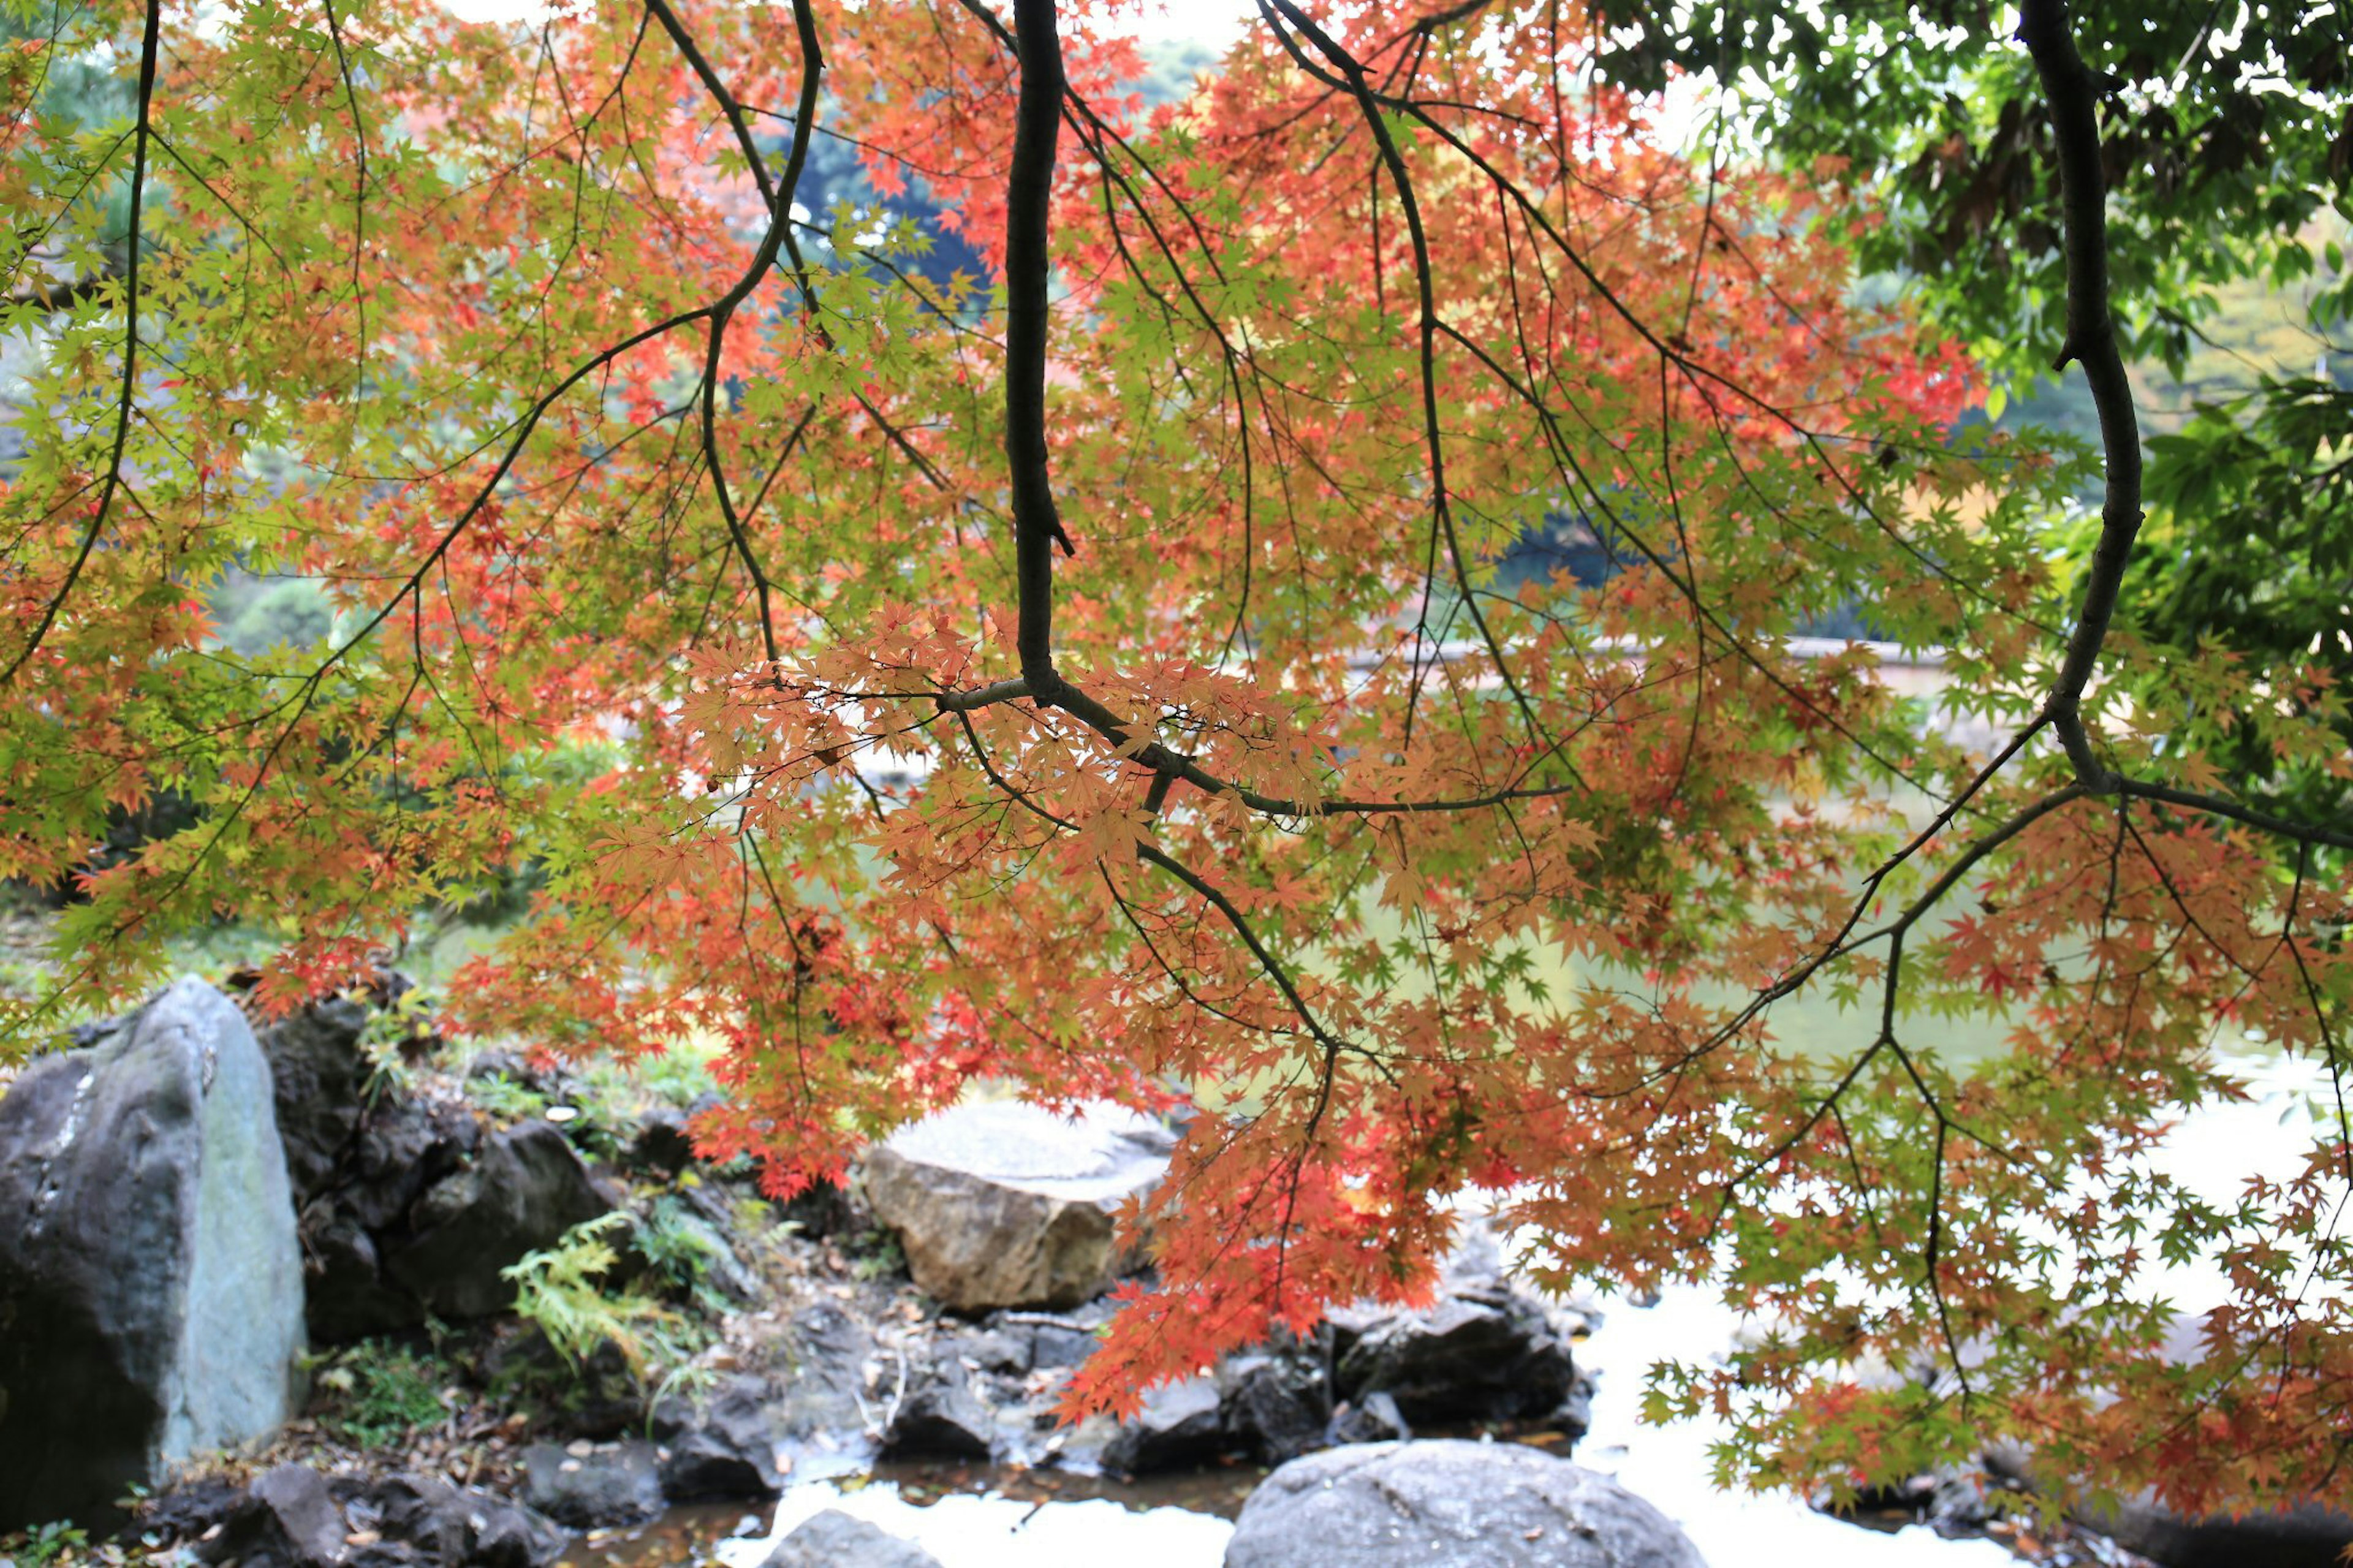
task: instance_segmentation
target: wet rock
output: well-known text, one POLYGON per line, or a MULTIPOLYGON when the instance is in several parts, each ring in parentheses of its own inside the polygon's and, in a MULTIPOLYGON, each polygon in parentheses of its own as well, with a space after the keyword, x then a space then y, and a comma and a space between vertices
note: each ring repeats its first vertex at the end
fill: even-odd
POLYGON ((1476 1225, 1466 1226, 1442 1274, 1439 1299, 1426 1310, 1402 1312, 1358 1309, 1332 1314, 1338 1352, 1335 1371, 1335 1393, 1356 1402, 1374 1392, 1389 1394, 1407 1420, 1422 1423, 1545 1416, 1555 1413, 1576 1390, 1577 1377, 1569 1341, 1539 1301, 1505 1283, 1494 1238, 1476 1225))
POLYGON ((1862 1489, 1847 1505, 1833 1505, 1827 1494, 1817 1499, 1812 1506, 1847 1521, 1873 1527, 1925 1524, 1944 1539, 1963 1539, 1982 1535, 1992 1514, 1987 1497, 1994 1484, 1978 1468, 1955 1466, 1920 1474, 1894 1483, 1862 1489))
POLYGON ((278 1126, 297 1205, 306 1204, 322 1189, 356 1134, 365 1104, 364 1091, 372 1067, 361 1044, 371 1012, 361 1000, 336 994, 312 1002, 262 1032, 258 1039, 270 1067, 278 1126))
POLYGON ((1220 1392, 1213 1377, 1194 1377, 1147 1390, 1137 1415, 1123 1422, 1102 1453, 1103 1468, 1133 1476, 1185 1468, 1215 1458, 1227 1446, 1220 1392))
POLYGON ((964 1364, 968 1370, 1017 1377, 1031 1370, 1034 1340, 1028 1325, 1009 1324, 952 1336, 942 1342, 941 1353, 964 1364))
POLYGON ((554 1126, 534 1121, 491 1134, 472 1162, 426 1189, 410 1210, 417 1237, 384 1257, 386 1278, 416 1295, 434 1315, 446 1319, 480 1318, 505 1310, 514 1301, 514 1288, 499 1274, 528 1252, 550 1247, 574 1226, 610 1212, 613 1203, 596 1185, 571 1145, 554 1126))
POLYGON ((1366 1444, 1400 1441, 1412 1437, 1411 1428, 1392 1396, 1384 1392, 1375 1392, 1352 1402, 1344 1402, 1335 1408, 1324 1439, 1331 1445, 1366 1444))
POLYGON ((930 1456, 984 1458, 992 1453, 997 1430, 995 1415, 972 1389, 958 1366, 935 1369, 903 1395, 883 1435, 883 1450, 891 1456, 930 1456))
POLYGON ((0 1103, 0 1531, 66 1516, 91 1523, 116 1517, 115 1500, 172 1462, 200 1449, 231 1447, 270 1432, 299 1407, 297 1358, 303 1343, 301 1264, 269 1065, 240 1012, 210 985, 184 978, 89 1047, 36 1061, 0 1103))
POLYGON ((383 1258, 408 1238, 410 1209, 428 1187, 462 1168, 481 1144, 482 1133, 469 1107, 455 1100, 385 1098, 367 1109, 337 1161, 324 1189, 304 1207, 301 1222, 311 1337, 317 1342, 337 1342, 421 1326, 429 1308, 415 1290, 386 1275, 383 1258))
POLYGON ((423 1321, 423 1307, 414 1297, 387 1286, 382 1279, 379 1256, 372 1235, 348 1216, 331 1215, 303 1230, 307 1324, 313 1342, 336 1343, 410 1328, 423 1321))
POLYGON ((1031 1364, 1034 1369, 1048 1370, 1081 1365, 1101 1346, 1101 1341, 1091 1329, 1050 1322, 1031 1325, 1031 1364))
POLYGON ((2353 1515, 2314 1500, 2288 1510, 2252 1513, 2235 1519, 2221 1514, 2190 1519, 2158 1505, 2150 1495, 2127 1500, 2113 1512, 2078 1513, 2081 1521, 2166 1568, 2340 1568, 2353 1546, 2353 1515))
POLYGON ((923 1550, 865 1521, 830 1509, 811 1517, 787 1535, 763 1563, 762 1568, 942 1568, 935 1558, 923 1550))
POLYGON ((638 1439, 616 1444, 533 1445, 524 1454, 524 1505, 564 1525, 579 1530, 643 1522, 656 1517, 664 1507, 658 1459, 653 1446, 638 1439))
POLYGON ((1280 1468, 1252 1494, 1240 1514, 1224 1558, 1225 1568, 1704 1568, 1702 1558, 1674 1523, 1611 1479, 1524 1447, 1507 1444, 1441 1441, 1349 1447, 1297 1459, 1280 1468))
POLYGON ((1008 1101, 961 1105, 907 1129, 868 1154, 863 1189, 878 1220, 899 1233, 915 1284, 947 1306, 965 1312, 1022 1305, 1069 1306, 1096 1295, 1111 1282, 1121 1262, 1113 1245, 1113 1213, 1124 1200, 1148 1192, 1164 1177, 1173 1138, 1157 1122, 1114 1106, 1098 1105, 1073 1121, 1032 1106, 1008 1101))
POLYGON ((1251 1441, 1264 1462, 1277 1465, 1324 1446, 1333 1415, 1329 1389, 1320 1363, 1304 1356, 1276 1352, 1231 1357, 1218 1373, 1228 1428, 1251 1441))
POLYGON ((246 1568, 333 1568, 345 1559, 345 1520, 324 1479, 304 1466, 290 1464, 279 1466, 257 1479, 226 1520, 219 1534, 198 1547, 195 1554, 203 1561, 215 1563, 237 1563, 246 1568))
MULTIPOLYGON (((545 1568, 562 1556, 569 1538, 559 1524, 529 1508, 476 1489, 458 1488, 434 1479, 402 1474, 389 1479, 367 1493, 364 1506, 376 1517, 375 1528, 386 1542, 414 1549, 427 1563, 469 1568, 545 1568)), ((354 1503, 350 1510, 356 1524, 363 1505, 354 1503)))
POLYGON ((778 1387, 775 1411, 781 1434, 798 1439, 861 1427, 866 1419, 860 1402, 864 1390, 864 1364, 874 1352, 874 1336, 866 1325, 834 1303, 818 1301, 796 1315, 783 1338, 785 1357, 793 1373, 778 1387))
POLYGON ((663 1492, 672 1501, 773 1495, 782 1490, 782 1477, 776 1462, 777 1438, 765 1407, 765 1388, 756 1379, 733 1379, 699 1411, 671 1400, 655 1414, 654 1433, 661 1447, 660 1479, 663 1492))

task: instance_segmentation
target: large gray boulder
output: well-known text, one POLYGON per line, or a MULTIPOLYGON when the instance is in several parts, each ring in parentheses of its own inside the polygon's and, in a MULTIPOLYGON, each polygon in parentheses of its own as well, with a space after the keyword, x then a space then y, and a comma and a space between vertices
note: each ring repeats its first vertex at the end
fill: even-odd
POLYGON ((1445 1440, 1356 1446, 1333 1449, 1289 1462, 1274 1471, 1246 1502, 1224 1558, 1225 1568, 1705 1568, 1683 1532, 1655 1509, 1607 1478, 1530 1448, 1509 1444, 1445 1440))
POLYGON ((1002 1306, 1072 1306, 1105 1289, 1123 1263, 1114 1246, 1113 1214, 1125 1199, 1148 1193, 1164 1178, 1175 1137, 1155 1121, 1116 1106, 1097 1104, 1072 1120, 1016 1101, 964 1104, 909 1127, 868 1154, 863 1180, 866 1196, 878 1220, 898 1232, 915 1284, 957 1311, 979 1311, 1002 1306))
POLYGON ((288 1173, 274 1115, 271 1072, 244 1017, 226 997, 200 981, 184 978, 89 1045, 36 1062, 0 1103, 0 1531, 52 1519, 107 1519, 130 1485, 154 1481, 163 1467, 201 1450, 232 1447, 269 1433, 296 1411, 303 1334, 302 1277, 288 1173))

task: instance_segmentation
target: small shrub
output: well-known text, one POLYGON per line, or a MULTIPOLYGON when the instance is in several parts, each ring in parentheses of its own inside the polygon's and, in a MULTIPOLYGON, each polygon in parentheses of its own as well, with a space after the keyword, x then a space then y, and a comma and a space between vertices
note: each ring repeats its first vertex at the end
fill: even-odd
POLYGON ((850 1254, 853 1275, 862 1282, 904 1274, 908 1270, 903 1249, 896 1233, 877 1226, 854 1237, 847 1249, 850 1254))
POLYGON ((707 1308, 722 1307, 708 1281, 711 1270, 725 1254, 725 1241, 679 1198, 668 1194, 656 1198, 638 1223, 633 1247, 665 1287, 687 1295, 707 1308))
POLYGON ((404 1440, 421 1428, 440 1421, 447 1411, 440 1396, 447 1369, 436 1361, 407 1348, 378 1341, 364 1342, 338 1355, 319 1374, 317 1383, 334 1395, 337 1407, 324 1421, 340 1438, 365 1450, 385 1447, 404 1440))

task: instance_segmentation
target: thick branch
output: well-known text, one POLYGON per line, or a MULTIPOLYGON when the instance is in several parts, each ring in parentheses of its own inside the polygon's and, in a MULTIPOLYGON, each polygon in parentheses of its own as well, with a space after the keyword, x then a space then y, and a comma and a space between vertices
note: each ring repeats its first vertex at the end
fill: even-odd
POLYGON ((2116 337, 2108 294, 2105 184, 2096 108, 2102 86, 2076 51, 2065 0, 2024 0, 2019 36, 2029 49, 2052 110, 2062 200, 2066 283, 2066 338, 2055 363, 2062 368, 2072 359, 2082 366, 2095 405, 2104 451, 2105 477, 2101 531, 2074 627, 2047 709, 2080 778, 2096 787, 2104 783, 2105 769, 2093 755, 2077 712, 2116 610, 2124 573, 2142 520, 2142 456, 2131 390, 2116 337))
POLYGON ((1052 546, 1071 552, 1051 490, 1045 426, 1045 377, 1049 318, 1049 205, 1060 120, 1064 73, 1053 0, 1017 0, 1015 10, 1020 79, 1015 142, 1008 187, 1006 263, 1007 310, 1006 442, 1016 534, 1018 606, 1018 651, 1022 674, 1042 688, 1057 685, 1051 657, 1052 546))

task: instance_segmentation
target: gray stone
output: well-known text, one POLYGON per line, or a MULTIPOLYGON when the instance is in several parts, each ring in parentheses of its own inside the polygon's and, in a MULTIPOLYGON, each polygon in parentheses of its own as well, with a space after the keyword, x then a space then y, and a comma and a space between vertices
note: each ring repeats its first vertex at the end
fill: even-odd
POLYGON ((529 1252, 548 1247, 574 1226, 602 1215, 615 1205, 597 1186, 567 1141, 550 1124, 534 1121, 503 1130, 488 1138, 472 1162, 429 1187, 410 1208, 417 1237, 382 1259, 386 1278, 414 1294, 434 1315, 448 1320, 488 1316, 512 1306, 515 1289, 500 1273, 529 1252))
POLYGON ((913 1280, 925 1291, 954 1310, 975 1312, 1010 1305, 1070 1306, 1097 1294, 1111 1282, 1124 1261, 1114 1248, 1113 1214, 1124 1200, 1149 1193, 1165 1175, 1174 1137, 1154 1121, 1106 1103, 1091 1107, 1075 1121, 1017 1101, 964 1104, 908 1128, 869 1153, 863 1189, 878 1220, 899 1233, 913 1280))
POLYGON ((883 1435, 883 1451, 893 1456, 924 1455, 977 1458, 987 1458, 994 1448, 997 1430, 996 1415, 970 1387, 959 1366, 951 1365, 936 1369, 902 1397, 883 1435))
POLYGON ((659 1515, 664 1504, 654 1446, 642 1441, 595 1445, 587 1453, 575 1455, 554 1444, 534 1445, 524 1453, 524 1505, 559 1523, 579 1530, 643 1522, 659 1515))
POLYGON ((1375 1392, 1356 1402, 1345 1402, 1336 1407, 1326 1433, 1326 1442, 1333 1444, 1364 1444, 1399 1441, 1411 1437, 1411 1427, 1388 1393, 1375 1392))
POLYGON ((765 1407, 765 1387, 754 1378, 738 1378, 718 1392, 701 1411, 677 1407, 683 1402, 669 1401, 656 1412, 655 1434, 661 1445, 660 1479, 664 1494, 672 1501, 773 1495, 782 1490, 782 1476, 776 1461, 777 1438, 765 1407))
POLYGON ((1559 1406, 1574 1388, 1575 1372, 1568 1342, 1555 1331, 1538 1303, 1501 1290, 1486 1298, 1445 1296, 1426 1310, 1401 1313, 1364 1333, 1340 1359, 1335 1379, 1339 1392, 1350 1398, 1377 1392, 1389 1394, 1408 1419, 1419 1422, 1517 1417, 1547 1414, 1559 1406))
POLYGON ((61 1517, 108 1520, 126 1489, 198 1450, 232 1447, 269 1433, 297 1409, 304 1320, 301 1266, 269 1066, 241 1013, 210 985, 184 978, 90 1047, 36 1062, 0 1104, 0 1531, 61 1517))
MULTIPOLYGON (((1227 1426, 1235 1433, 1251 1439, 1263 1461, 1277 1465, 1324 1446, 1333 1415, 1329 1391, 1317 1361, 1300 1353, 1258 1352, 1230 1358, 1218 1369, 1227 1426)), ((1383 1436, 1403 1436, 1391 1431, 1383 1436)))
POLYGON ((345 1559, 345 1521, 323 1478, 304 1466, 286 1463, 258 1478, 224 1523, 220 1534, 198 1546, 196 1555, 205 1562, 218 1563, 234 1562, 250 1568, 334 1568, 345 1559))
POLYGON ((2151 1495, 2127 1500, 2113 1512, 2078 1512, 2077 1519, 2165 1568, 2340 1568, 2353 1546, 2353 1515, 2315 1501, 2283 1511, 2253 1512, 2236 1518, 2220 1514, 2190 1519, 2158 1505, 2151 1495))
POLYGON ((532 1509, 472 1489, 460 1489, 433 1478, 398 1474, 373 1489, 366 1500, 386 1542, 412 1548, 428 1563, 472 1568, 546 1568, 562 1555, 569 1539, 562 1527, 532 1509))
POLYGON ((792 1374, 780 1382, 775 1411, 782 1435, 797 1440, 828 1433, 860 1429, 868 1418, 860 1402, 865 1387, 863 1366, 878 1352, 872 1331, 860 1320, 831 1301, 817 1300, 795 1315, 785 1336, 785 1350, 792 1374))
MULTIPOLYGON (((1543 1304, 1506 1282, 1496 1240, 1482 1221, 1465 1222, 1443 1268, 1437 1300, 1426 1310, 1407 1311, 1362 1304, 1328 1314, 1335 1336, 1335 1394, 1360 1405, 1373 1393, 1388 1393, 1405 1419, 1420 1424, 1542 1417, 1560 1412, 1577 1388, 1570 1342, 1543 1304)), ((1582 1428, 1576 1412, 1570 1411, 1567 1425, 1582 1428)))
POLYGON ((1435 1441, 1340 1447, 1293 1461, 1274 1471, 1246 1502, 1224 1558, 1225 1568, 1705 1568, 1683 1532, 1655 1509, 1607 1478, 1526 1447, 1510 1444, 1435 1441))
POLYGON ((1220 1390, 1213 1377, 1193 1377, 1146 1390, 1138 1414, 1123 1423, 1101 1457, 1103 1468, 1133 1475, 1191 1467, 1213 1458, 1227 1447, 1220 1390))
POLYGON ((354 998, 337 994, 314 1001, 262 1031, 258 1038, 271 1069, 277 1121, 297 1205, 304 1205, 322 1190, 355 1136, 365 1104, 364 1089, 372 1067, 361 1044, 369 1016, 369 1008, 354 998))
POLYGON ((942 1568, 935 1558, 923 1550, 865 1521, 830 1509, 811 1517, 786 1536, 765 1562, 762 1568, 942 1568))

